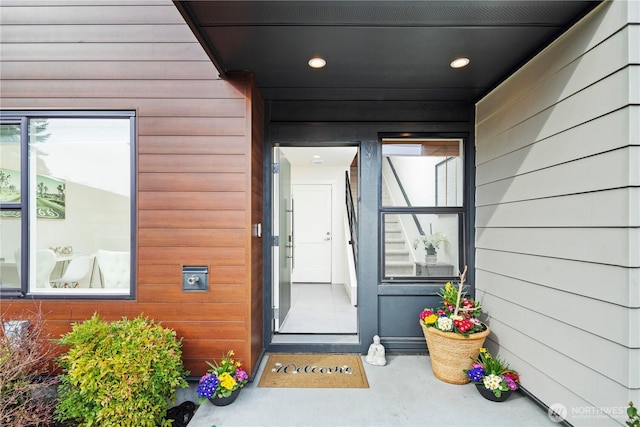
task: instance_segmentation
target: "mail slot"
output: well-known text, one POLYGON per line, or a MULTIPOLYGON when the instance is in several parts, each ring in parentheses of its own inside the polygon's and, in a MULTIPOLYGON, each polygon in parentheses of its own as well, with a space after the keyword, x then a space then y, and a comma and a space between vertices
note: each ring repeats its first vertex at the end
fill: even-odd
POLYGON ((208 267, 200 266, 183 266, 183 291, 202 290, 207 290, 208 286, 208 267))

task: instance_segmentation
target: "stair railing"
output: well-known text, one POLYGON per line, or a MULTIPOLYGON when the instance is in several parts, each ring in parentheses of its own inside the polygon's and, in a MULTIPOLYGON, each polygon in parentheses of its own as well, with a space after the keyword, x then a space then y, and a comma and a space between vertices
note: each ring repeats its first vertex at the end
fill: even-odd
MULTIPOLYGON (((411 203, 405 190, 402 184, 395 168, 390 158, 387 157, 388 162, 393 175, 403 197, 407 207, 412 207, 411 203)), ((419 233, 419 235, 424 235, 423 229, 418 219, 416 214, 412 214, 413 219, 419 233)))
POLYGON ((351 244, 352 249, 353 253, 355 266, 357 267, 358 263, 357 224, 357 217, 351 189, 349 173, 348 171, 345 172, 346 178, 346 190, 345 188, 347 214, 349 226, 350 235, 350 239, 349 244, 351 244))

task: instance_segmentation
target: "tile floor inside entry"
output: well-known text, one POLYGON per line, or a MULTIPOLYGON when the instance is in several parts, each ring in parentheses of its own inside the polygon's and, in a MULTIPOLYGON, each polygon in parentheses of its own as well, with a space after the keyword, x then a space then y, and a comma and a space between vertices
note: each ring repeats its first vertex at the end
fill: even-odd
POLYGON ((291 308, 280 329, 280 333, 323 334, 357 334, 357 308, 352 305, 343 284, 336 284, 294 283, 291 289, 291 308))

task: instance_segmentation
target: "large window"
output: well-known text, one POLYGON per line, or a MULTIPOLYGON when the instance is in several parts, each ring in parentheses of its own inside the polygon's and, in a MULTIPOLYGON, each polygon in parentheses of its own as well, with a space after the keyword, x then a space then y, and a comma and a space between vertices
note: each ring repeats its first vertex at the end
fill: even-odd
POLYGON ((2 112, 0 151, 0 290, 4 296, 22 295, 83 296, 132 296, 132 252, 133 208, 132 197, 134 186, 132 170, 134 151, 135 122, 133 112, 58 113, 2 112))
POLYGON ((464 264, 464 248, 463 161, 463 144, 461 140, 405 139, 385 139, 382 146, 381 203, 381 234, 383 259, 382 268, 383 280, 390 281, 406 279, 425 281, 450 279, 458 275, 464 264))

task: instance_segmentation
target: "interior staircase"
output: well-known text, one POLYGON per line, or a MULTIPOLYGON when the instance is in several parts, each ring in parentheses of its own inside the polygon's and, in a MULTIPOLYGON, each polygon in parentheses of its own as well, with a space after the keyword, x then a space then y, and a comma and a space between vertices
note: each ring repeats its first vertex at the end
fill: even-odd
MULTIPOLYGON (((411 258, 407 240, 403 232, 397 215, 390 214, 386 214, 384 227, 385 233, 385 243, 384 247, 385 251, 384 257, 385 269, 384 273, 386 277, 391 277, 414 276, 414 264, 411 258)), ((383 206, 389 206, 391 205, 387 189, 385 185, 382 186, 382 194, 383 206)))
MULTIPOLYGON (((386 277, 391 277, 414 276, 414 263, 411 259, 408 245, 410 244, 405 237, 399 222, 398 215, 388 215, 385 215, 385 253, 384 257, 386 277)), ((349 174, 350 184, 352 194, 354 201, 354 205, 357 216, 358 178, 358 172, 357 167, 352 167, 349 174)), ((391 202, 389 196, 386 186, 383 185, 382 192, 383 206, 390 206, 391 202)))

